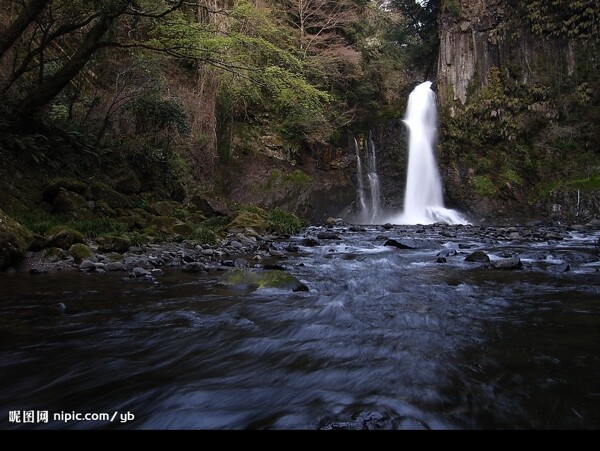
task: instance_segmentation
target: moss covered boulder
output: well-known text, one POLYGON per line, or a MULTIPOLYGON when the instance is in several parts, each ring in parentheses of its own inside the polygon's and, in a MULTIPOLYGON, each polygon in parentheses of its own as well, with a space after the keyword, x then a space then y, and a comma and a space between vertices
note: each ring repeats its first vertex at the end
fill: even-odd
POLYGON ((82 211, 87 209, 87 202, 84 196, 75 192, 63 190, 58 193, 52 204, 53 206, 53 213, 68 215, 76 215, 82 211))
POLYGON ((68 227, 57 226, 50 229, 46 236, 48 243, 49 247, 56 247, 61 249, 68 250, 73 244, 80 243, 84 243, 84 236, 78 231, 68 227))
POLYGON ((306 286, 304 285, 293 276, 287 272, 274 270, 260 270, 236 269, 223 274, 218 286, 235 290, 252 291, 269 288, 293 291, 306 291, 306 286))
POLYGON ((84 260, 92 258, 92 253, 89 247, 82 243, 78 243, 73 245, 69 249, 69 253, 77 263, 81 263, 84 260))
POLYGON ((43 199, 51 204, 59 194, 61 192, 65 191, 75 193, 82 195, 86 192, 87 184, 79 180, 68 178, 54 178, 43 188, 43 199))
POLYGON ((120 236, 105 236, 95 239, 99 245, 99 250, 102 252, 108 252, 123 253, 127 251, 130 247, 130 243, 128 239, 120 236))
POLYGON ((119 178, 115 185, 115 189, 119 192, 125 194, 132 194, 141 192, 142 185, 138 176, 135 173, 131 172, 119 178))
POLYGON ((119 193, 107 185, 99 182, 95 182, 91 184, 86 192, 86 196, 89 200, 98 201, 104 201, 112 209, 127 209, 132 208, 129 199, 124 195, 119 193))
POLYGON ((241 232, 248 228, 252 229, 259 233, 265 233, 269 230, 271 225, 269 220, 265 216, 255 212, 242 211, 236 215, 233 219, 227 226, 227 230, 234 232, 241 232))
POLYGON ((0 210, 0 270, 3 270, 10 266, 23 257, 33 239, 33 234, 27 229, 0 210))

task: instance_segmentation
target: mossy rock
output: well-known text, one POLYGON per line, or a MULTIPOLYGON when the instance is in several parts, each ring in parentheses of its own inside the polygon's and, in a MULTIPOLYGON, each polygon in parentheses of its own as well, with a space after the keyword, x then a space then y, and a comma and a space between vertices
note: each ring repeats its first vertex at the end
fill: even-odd
POLYGON ((123 253, 127 251, 130 247, 130 243, 128 239, 123 237, 117 236, 104 236, 95 240, 99 245, 99 251, 104 252, 108 252, 123 253))
POLYGON ((74 258, 75 262, 79 263, 83 261, 92 257, 92 253, 90 249, 87 245, 80 243, 72 245, 69 249, 69 254, 74 258))
POLYGON ((185 238, 186 238, 192 235, 192 234, 195 230, 195 228, 192 224, 180 222, 180 223, 175 224, 172 228, 173 233, 181 236, 185 238))
POLYGON ((55 178, 50 180, 43 190, 43 199, 51 204, 61 191, 67 191, 83 195, 86 191, 87 187, 86 183, 79 180, 68 178, 55 178))
POLYGON ((117 209, 122 208, 127 209, 131 208, 131 204, 126 196, 117 192, 105 184, 98 182, 93 182, 86 192, 86 196, 89 200, 106 202, 111 209, 117 209))
POLYGON ((231 211, 225 202, 217 198, 199 193, 192 196, 189 201, 190 206, 195 208, 199 212, 207 217, 222 216, 231 216, 231 211))
POLYGON ((171 216, 172 212, 180 207, 180 204, 174 202, 168 201, 158 201, 148 206, 147 209, 152 213, 159 216, 171 216))
POLYGON ((165 234, 173 234, 173 227, 180 222, 180 221, 175 218, 170 217, 166 216, 159 216, 154 218, 153 218, 150 224, 152 228, 154 228, 158 231, 165 234))
POLYGON ((58 226, 50 229, 46 236, 48 240, 48 245, 51 247, 56 247, 61 249, 68 250, 73 244, 80 243, 84 243, 84 236, 78 231, 68 227, 58 226))
POLYGON ((53 202, 53 213, 69 215, 75 215, 87 209, 87 202, 84 196, 75 192, 63 190, 61 190, 55 198, 53 202))
POLYGON ((56 247, 52 247, 47 249, 44 251, 44 256, 49 262, 54 263, 58 261, 66 260, 67 259, 67 255, 64 250, 56 247))
POLYGON ((107 202, 103 200, 99 200, 94 202, 95 204, 95 211, 100 214, 104 216, 112 217, 116 217, 118 213, 114 210, 116 209, 111 208, 107 202))
POLYGON ((141 192, 142 185, 138 176, 133 172, 123 176, 116 182, 115 187, 116 191, 123 194, 132 194, 141 192))
POLYGON ((228 231, 236 232, 234 231, 242 232, 249 227, 259 233, 266 233, 270 227, 270 221, 266 218, 257 213, 244 211, 236 215, 236 216, 227 226, 228 231))
POLYGON ((197 212, 189 215, 188 219, 191 223, 195 225, 199 225, 201 224, 207 219, 206 216, 201 213, 197 212))
POLYGON ((274 270, 259 270, 259 271, 244 269, 235 269, 224 274, 219 282, 219 286, 222 287, 237 290, 249 290, 253 291, 259 289, 273 288, 278 289, 294 291, 299 291, 305 286, 293 276, 287 272, 274 270))
POLYGON ((33 239, 33 234, 27 229, 0 210, 0 270, 4 270, 19 260, 28 249, 33 239))

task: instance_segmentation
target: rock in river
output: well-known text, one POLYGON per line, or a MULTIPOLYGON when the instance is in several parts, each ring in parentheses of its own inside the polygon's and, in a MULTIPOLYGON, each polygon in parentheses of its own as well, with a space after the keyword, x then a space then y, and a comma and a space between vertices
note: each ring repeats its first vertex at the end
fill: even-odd
POLYGON ((481 251, 476 251, 468 255, 465 259, 465 261, 470 262, 488 263, 490 262, 490 258, 489 257, 485 252, 481 251))
POLYGON ((275 288, 293 291, 297 291, 304 285, 290 274, 286 272, 278 270, 261 270, 235 269, 224 274, 219 282, 219 286, 238 290, 250 290, 252 291, 263 288, 275 288))
POLYGON ((519 257, 514 257, 508 258, 498 260, 493 263, 492 266, 494 269, 507 270, 512 270, 519 269, 523 267, 523 265, 519 257))

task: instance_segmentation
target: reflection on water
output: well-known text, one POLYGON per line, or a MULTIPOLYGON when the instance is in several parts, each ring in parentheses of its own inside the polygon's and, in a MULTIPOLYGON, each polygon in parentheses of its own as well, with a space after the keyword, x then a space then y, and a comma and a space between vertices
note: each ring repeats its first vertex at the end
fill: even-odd
POLYGON ((374 229, 364 233, 346 234, 343 242, 305 249, 282 263, 312 289, 309 293, 265 292, 227 297, 213 288, 220 273, 197 276, 168 271, 157 284, 121 279, 120 275, 51 274, 37 277, 0 274, 0 428, 20 427, 7 421, 10 410, 46 410, 50 412, 132 412, 136 419, 130 422, 57 422, 21 426, 60 428, 594 428, 600 428, 600 276, 592 258, 580 258, 570 272, 561 272, 568 255, 595 255, 589 240, 572 240, 556 246, 486 248, 493 254, 518 251, 526 265, 525 270, 500 272, 464 262, 464 255, 448 257, 448 264, 435 264, 437 252, 462 242, 478 245, 465 229, 450 243, 443 237, 388 233, 416 244, 417 250, 386 248, 375 238, 382 232, 374 229))

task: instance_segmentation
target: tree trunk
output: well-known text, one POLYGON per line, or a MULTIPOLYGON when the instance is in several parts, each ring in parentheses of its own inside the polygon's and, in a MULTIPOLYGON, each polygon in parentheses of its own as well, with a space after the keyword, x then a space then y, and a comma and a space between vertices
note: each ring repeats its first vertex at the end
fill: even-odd
POLYGON ((98 21, 90 30, 75 53, 64 65, 61 69, 52 76, 45 80, 43 84, 39 86, 20 102, 19 109, 20 113, 25 117, 30 116, 42 107, 46 105, 60 93, 80 72, 94 54, 101 46, 101 40, 110 28, 115 20, 115 16, 109 17, 103 16, 98 21))
POLYGON ((0 33, 0 59, 7 52, 21 35, 42 11, 51 0, 31 0, 24 8, 16 19, 7 30, 0 33))

